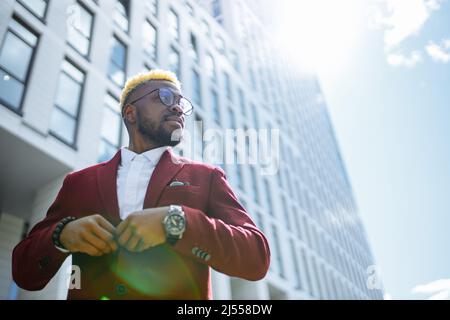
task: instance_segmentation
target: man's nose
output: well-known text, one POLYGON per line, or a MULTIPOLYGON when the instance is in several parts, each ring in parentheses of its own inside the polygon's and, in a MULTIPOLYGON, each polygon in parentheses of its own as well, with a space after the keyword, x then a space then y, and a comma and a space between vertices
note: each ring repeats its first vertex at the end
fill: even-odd
POLYGON ((183 110, 179 104, 180 103, 176 103, 169 108, 171 112, 178 113, 178 114, 182 114, 184 113, 183 110))

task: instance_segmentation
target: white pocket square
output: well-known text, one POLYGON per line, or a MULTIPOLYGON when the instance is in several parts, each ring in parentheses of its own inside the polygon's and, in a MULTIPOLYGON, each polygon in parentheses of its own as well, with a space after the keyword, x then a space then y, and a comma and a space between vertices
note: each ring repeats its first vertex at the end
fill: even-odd
POLYGON ((190 185, 189 182, 183 182, 175 180, 173 181, 169 184, 169 187, 180 186, 186 186, 190 185))

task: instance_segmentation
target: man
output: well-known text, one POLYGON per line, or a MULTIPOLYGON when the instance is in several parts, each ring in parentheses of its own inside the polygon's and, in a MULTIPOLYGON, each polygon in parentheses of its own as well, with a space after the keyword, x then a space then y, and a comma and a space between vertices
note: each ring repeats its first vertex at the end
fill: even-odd
POLYGON ((269 267, 270 253, 267 239, 251 220, 231 189, 221 169, 207 164, 193 162, 173 154, 170 147, 178 144, 184 128, 185 116, 192 113, 192 104, 181 95, 180 84, 173 73, 161 70, 153 70, 148 73, 136 76, 127 81, 120 100, 123 118, 130 137, 128 148, 121 148, 111 160, 67 175, 56 199, 45 216, 15 248, 13 254, 13 278, 20 287, 29 290, 43 289, 71 253, 73 264, 79 266, 82 287, 69 290, 68 299, 212 299, 210 267, 227 275, 256 281, 264 277, 269 267))

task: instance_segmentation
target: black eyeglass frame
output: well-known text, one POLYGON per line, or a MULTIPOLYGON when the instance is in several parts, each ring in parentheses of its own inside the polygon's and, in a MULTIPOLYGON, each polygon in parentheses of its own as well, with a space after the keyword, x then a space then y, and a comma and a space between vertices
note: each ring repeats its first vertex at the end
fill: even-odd
POLYGON ((158 88, 153 90, 130 102, 126 103, 126 105, 129 104, 133 104, 135 103, 146 96, 151 94, 156 91, 158 91, 158 97, 161 103, 165 105, 165 106, 169 108, 175 105, 180 103, 181 99, 183 99, 187 101, 191 107, 187 112, 182 111, 184 115, 188 116, 192 114, 194 107, 191 101, 183 96, 182 95, 178 95, 178 99, 177 101, 177 96, 170 88, 164 87, 162 88, 158 88), (174 97, 174 103, 171 105, 167 105, 162 99, 159 91, 162 89, 168 90, 174 97))

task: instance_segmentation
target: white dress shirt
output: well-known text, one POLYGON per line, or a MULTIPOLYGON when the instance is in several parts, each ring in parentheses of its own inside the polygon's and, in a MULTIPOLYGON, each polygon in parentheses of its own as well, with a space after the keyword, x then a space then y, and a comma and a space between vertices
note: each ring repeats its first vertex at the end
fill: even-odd
MULTIPOLYGON (((117 192, 120 217, 123 221, 130 213, 143 209, 143 206, 147 188, 156 165, 159 161, 162 155, 169 147, 165 146, 150 150, 141 154, 138 154, 125 147, 121 148, 121 162, 118 167, 117 180, 117 192)), ((56 248, 65 253, 70 251, 56 246, 56 248)))
POLYGON ((159 161, 162 155, 169 147, 165 146, 153 149, 140 154, 134 152, 125 147, 121 148, 121 162, 118 167, 117 178, 117 191, 119 210, 121 219, 125 219, 131 213, 143 209, 143 206, 147 188, 156 165, 159 161))

